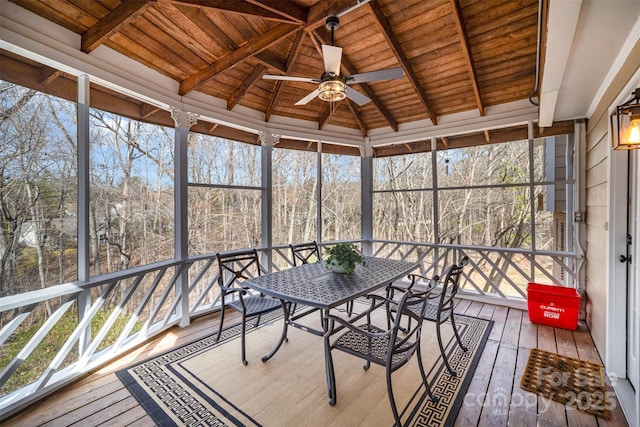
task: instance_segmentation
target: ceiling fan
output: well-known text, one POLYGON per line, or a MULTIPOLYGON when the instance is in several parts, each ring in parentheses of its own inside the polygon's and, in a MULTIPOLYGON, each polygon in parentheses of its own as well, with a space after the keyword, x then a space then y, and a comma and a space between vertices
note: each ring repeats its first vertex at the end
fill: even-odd
POLYGON ((306 82, 318 84, 318 88, 294 104, 297 105, 305 105, 316 97, 328 102, 336 102, 348 98, 360 106, 366 104, 371 99, 347 85, 357 83, 363 83, 402 78, 404 74, 401 67, 363 73, 345 76, 340 73, 342 48, 334 46, 334 30, 339 27, 339 18, 335 15, 329 15, 326 20, 326 26, 331 32, 331 45, 322 45, 322 50, 325 70, 320 78, 311 78, 291 76, 269 75, 264 75, 263 79, 306 82))

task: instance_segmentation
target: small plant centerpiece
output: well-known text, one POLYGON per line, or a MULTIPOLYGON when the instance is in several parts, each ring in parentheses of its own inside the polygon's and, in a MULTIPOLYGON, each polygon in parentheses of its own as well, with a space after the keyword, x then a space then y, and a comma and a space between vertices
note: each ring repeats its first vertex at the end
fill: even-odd
POLYGON ((334 246, 325 250, 326 260, 326 266, 334 272, 352 274, 355 270, 356 264, 365 264, 365 259, 358 251, 355 246, 349 243, 339 243, 334 246))

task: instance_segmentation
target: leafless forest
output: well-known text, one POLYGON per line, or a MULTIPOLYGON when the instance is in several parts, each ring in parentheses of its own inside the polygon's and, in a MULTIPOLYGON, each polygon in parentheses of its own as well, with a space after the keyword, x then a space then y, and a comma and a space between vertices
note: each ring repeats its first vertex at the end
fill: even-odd
MULTIPOLYGON (((537 184, 533 195, 529 186, 530 162, 535 165, 534 181, 544 182, 544 143, 534 144, 534 158, 530 160, 528 140, 437 152, 435 162, 430 153, 374 159, 374 235, 375 239, 531 249, 532 202, 539 203, 551 186, 537 184)), ((77 258, 78 148, 76 142, 75 104, 28 89, 0 81, 2 120, 0 127, 0 297, 72 281, 77 278, 77 258)), ((174 257, 174 206, 173 129, 151 125, 101 111, 90 110, 90 260, 92 277, 174 257)), ((200 254, 261 245, 261 147, 192 133, 189 140, 188 230, 190 254, 200 254)), ((322 176, 318 176, 317 153, 276 149, 273 155, 273 210, 272 221, 274 245, 316 240, 318 236, 318 195, 320 191, 322 241, 360 238, 361 197, 359 157, 322 154, 322 176)), ((536 205, 536 248, 549 250, 552 246, 550 213, 536 205)))

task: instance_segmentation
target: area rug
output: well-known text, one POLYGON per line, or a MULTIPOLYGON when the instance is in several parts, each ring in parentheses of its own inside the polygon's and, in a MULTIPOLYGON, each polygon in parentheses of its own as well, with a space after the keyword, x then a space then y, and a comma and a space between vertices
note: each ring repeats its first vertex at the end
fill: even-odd
MULTIPOLYGON (((117 375, 157 424, 163 426, 268 426, 393 425, 393 418, 388 400, 384 368, 375 365, 365 372, 362 360, 337 351, 333 353, 337 382, 337 404, 331 407, 328 402, 322 338, 295 328, 289 328, 288 339, 273 358, 263 364, 260 357, 270 351, 281 331, 281 318, 276 313, 264 317, 259 325, 252 324, 246 338, 248 365, 243 367, 240 355, 240 325, 225 328, 219 342, 215 343, 215 334, 196 341, 118 372, 117 375)), ((416 358, 392 375, 395 397, 404 424, 415 426, 447 426, 453 424, 491 329, 492 321, 457 314, 456 321, 468 351, 464 352, 457 344, 449 323, 442 328, 450 364, 457 373, 456 377, 451 376, 443 365, 436 338, 434 323, 425 321, 422 340, 423 358, 433 392, 440 398, 436 404, 429 400, 421 383, 416 358)), ((309 322, 319 323, 319 314, 306 316, 309 322)))
POLYGON ((605 375, 603 366, 574 358, 564 356, 538 349, 532 349, 521 380, 521 388, 577 409, 606 419, 610 417, 606 395, 605 375))

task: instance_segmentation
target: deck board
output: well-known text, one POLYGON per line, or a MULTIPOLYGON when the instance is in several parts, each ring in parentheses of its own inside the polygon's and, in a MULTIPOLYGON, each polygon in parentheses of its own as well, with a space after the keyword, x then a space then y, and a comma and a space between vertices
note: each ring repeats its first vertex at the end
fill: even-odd
POLYGON ((506 316, 506 321, 500 341, 501 345, 516 349, 518 348, 518 343, 520 335, 521 326, 522 320, 522 311, 518 310, 510 310, 506 316))
POLYGON ((535 426, 537 417, 537 406, 538 396, 534 393, 524 390, 519 387, 519 381, 525 369, 528 360, 530 349, 523 347, 518 347, 514 384, 512 392, 508 418, 508 426, 535 426))
POLYGON ((487 387, 490 381, 492 372, 498 351, 499 343, 495 341, 487 341, 486 345, 479 363, 475 371, 465 399, 465 403, 461 408, 454 424, 455 427, 465 427, 478 425, 483 403, 486 396, 487 387))
MULTIPOLYGON (((567 427, 567 423, 565 405, 544 397, 538 397, 538 425, 541 427, 567 427)), ((557 352, 557 345, 554 327, 543 325, 538 325, 538 348, 554 353, 557 352)))
POLYGON ((506 426, 508 417, 509 410, 510 398, 512 391, 517 353, 517 349, 511 347, 499 345, 498 351, 494 367, 491 374, 491 378, 487 392, 487 396, 491 396, 491 404, 483 406, 480 418, 480 425, 493 426, 506 426))
MULTIPOLYGON (((597 363, 602 363, 586 326, 581 322, 576 332, 531 323, 526 311, 467 300, 458 300, 455 309, 456 313, 492 319, 494 326, 455 422, 455 426, 564 426, 611 427, 628 426, 614 394, 610 394, 613 417, 608 421, 570 408, 521 389, 519 383, 531 348, 539 348, 597 363)), ((219 319, 218 314, 194 319, 186 329, 175 327, 125 355, 115 362, 103 367, 34 404, 12 418, 0 422, 0 426, 118 425, 137 426, 150 426, 154 423, 116 376, 116 371, 216 332, 219 319)), ((385 393, 367 400, 370 405, 387 404, 385 393)), ((298 409, 303 412, 323 410, 316 402, 309 402, 310 406, 298 409)), ((228 326, 240 318, 233 312, 229 312, 225 321, 228 326)), ((287 408, 294 420, 297 413, 287 408)), ((340 382, 350 381, 348 377, 342 376, 340 382)), ((367 412, 363 406, 361 415, 367 412)))

